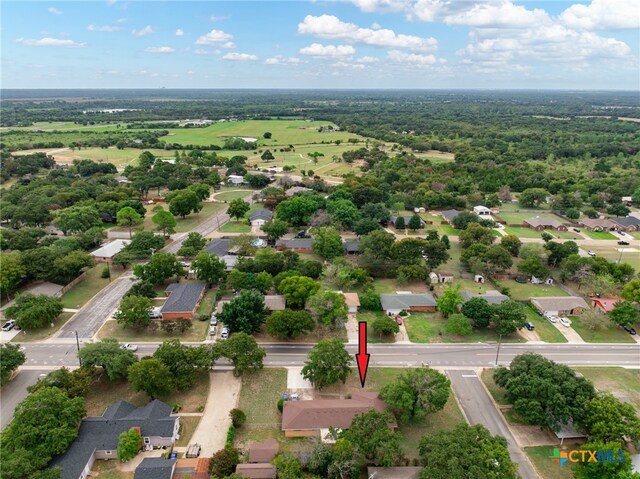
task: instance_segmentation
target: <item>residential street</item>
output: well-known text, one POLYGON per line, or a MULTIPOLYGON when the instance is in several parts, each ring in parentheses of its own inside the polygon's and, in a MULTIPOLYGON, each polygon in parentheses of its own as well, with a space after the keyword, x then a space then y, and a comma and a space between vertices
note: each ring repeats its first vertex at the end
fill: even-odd
POLYGON ((23 369, 10 381, 0 389, 0 403, 2 407, 0 409, 0 430, 5 428, 11 422, 15 408, 27 395, 27 387, 35 383, 41 374, 47 374, 48 370, 25 370, 23 369))
POLYGON ((496 408, 492 400, 475 371, 471 370, 450 370, 446 372, 450 379, 453 389, 467 419, 471 425, 482 424, 494 435, 500 435, 508 441, 508 447, 512 460, 519 465, 519 473, 522 479, 535 479, 539 477, 526 455, 520 448, 501 414, 496 408))

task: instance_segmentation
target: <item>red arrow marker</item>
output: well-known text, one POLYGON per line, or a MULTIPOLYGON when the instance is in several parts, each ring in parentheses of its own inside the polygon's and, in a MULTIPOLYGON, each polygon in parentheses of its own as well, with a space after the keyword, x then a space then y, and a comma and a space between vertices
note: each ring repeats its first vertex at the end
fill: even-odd
POLYGON ((367 352, 367 322, 363 321, 358 323, 359 329, 359 349, 357 354, 355 355, 361 382, 362 387, 364 387, 365 383, 370 356, 367 352))

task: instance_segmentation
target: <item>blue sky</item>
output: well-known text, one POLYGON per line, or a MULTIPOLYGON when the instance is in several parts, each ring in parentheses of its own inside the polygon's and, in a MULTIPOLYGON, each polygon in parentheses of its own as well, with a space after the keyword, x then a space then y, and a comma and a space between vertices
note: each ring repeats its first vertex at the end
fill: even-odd
POLYGON ((82 1, 3 1, 1 5, 2 88, 448 88, 639 89, 639 14, 636 0, 608 0, 536 2, 519 2, 508 0, 385 0, 220 2, 214 1, 82 1))

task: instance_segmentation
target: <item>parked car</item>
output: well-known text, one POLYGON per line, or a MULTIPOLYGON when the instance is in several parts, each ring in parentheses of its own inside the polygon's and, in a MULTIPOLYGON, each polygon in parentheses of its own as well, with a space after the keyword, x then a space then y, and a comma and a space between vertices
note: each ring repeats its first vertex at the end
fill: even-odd
POLYGON ((230 331, 229 331, 228 327, 224 326, 222 330, 220 335, 221 339, 225 340, 228 339, 230 331))
POLYGON ((300 239, 309 238, 305 230, 301 230, 297 232, 294 238, 296 239, 300 239))
POLYGON ((10 320, 6 322, 5 322, 1 329, 6 332, 12 330, 15 326, 15 322, 14 320, 10 320))
POLYGON ((588 250, 587 253, 590 257, 596 257, 596 253, 591 250, 588 250))
POLYGON ((546 319, 552 323, 556 323, 558 319, 556 316, 546 313, 544 315, 545 319, 546 319))
POLYGON ((532 331, 536 328, 535 327, 531 322, 526 322, 525 325, 526 329, 530 331, 532 331))
POLYGON ((215 325, 211 325, 209 329, 209 335, 214 336, 215 336, 217 331, 217 327, 215 325))
POLYGON ((152 319, 157 319, 161 318, 161 314, 160 309, 162 308, 156 307, 155 307, 150 310, 149 311, 149 317, 152 319))
POLYGON ((625 246, 631 244, 627 241, 624 240, 620 240, 616 243, 619 245, 625 246))
POLYGON ((113 312, 111 316, 113 320, 114 319, 117 319, 117 316, 119 312, 119 310, 117 310, 113 312))
POLYGON ((210 319, 210 325, 212 326, 216 326, 218 323, 217 317, 216 317, 215 313, 212 313, 210 319))
POLYGON ((122 349, 130 351, 135 352, 138 350, 138 346, 133 344, 125 343, 120 346, 121 348, 122 349))
POLYGON ((626 234, 625 232, 621 231, 617 231, 617 233, 623 236, 627 235, 626 234))
POLYGON ((635 335, 637 334, 635 329, 633 327, 623 326, 623 329, 631 335, 635 335))
POLYGON ((180 261, 179 264, 183 267, 189 267, 190 265, 190 263, 185 261, 180 261))
POLYGON ((573 231, 579 233, 580 233, 580 229, 576 228, 573 228, 573 231))
POLYGON ((571 322, 568 318, 564 317, 560 317, 562 318, 559 318, 560 323, 565 327, 567 327, 567 328, 571 326, 571 322))

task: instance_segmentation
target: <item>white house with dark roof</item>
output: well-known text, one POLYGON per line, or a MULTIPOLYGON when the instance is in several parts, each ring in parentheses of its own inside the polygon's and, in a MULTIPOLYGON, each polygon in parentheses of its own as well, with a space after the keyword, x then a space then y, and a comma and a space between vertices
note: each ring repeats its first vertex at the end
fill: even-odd
POLYGON ((250 215, 249 219, 252 226, 263 226, 267 221, 271 220, 273 216, 273 212, 267 209, 261 209, 250 215))
POLYGON ((180 421, 178 416, 172 416, 172 407, 158 400, 153 400, 145 406, 137 407, 125 401, 120 400, 106 409, 102 416, 94 416, 83 419, 77 437, 65 453, 57 457, 52 461, 51 466, 58 466, 61 470, 61 479, 86 479, 96 459, 116 459, 119 435, 133 428, 139 428, 142 438, 142 449, 149 449, 160 447, 172 447, 179 436, 180 421))

